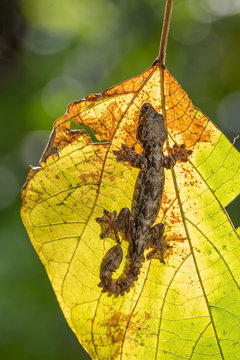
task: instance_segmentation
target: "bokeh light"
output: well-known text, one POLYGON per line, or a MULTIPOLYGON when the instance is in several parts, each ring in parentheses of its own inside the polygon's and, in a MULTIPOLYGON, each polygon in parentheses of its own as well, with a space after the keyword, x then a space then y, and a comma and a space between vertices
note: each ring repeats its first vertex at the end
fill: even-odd
POLYGON ((194 19, 202 23, 210 23, 218 19, 218 16, 217 16, 211 12, 210 12, 206 3, 206 0, 187 0, 187 3, 188 9, 194 19))
POLYGON ((83 38, 100 37, 104 32, 109 31, 115 26, 115 22, 117 15, 117 9, 113 2, 106 0, 90 0, 86 1, 72 0, 67 1, 63 0, 54 1, 44 0, 22 0, 21 5, 22 11, 28 21, 35 26, 49 32, 58 32, 66 34, 78 34, 78 36, 83 38))
POLYGON ((55 118, 56 118, 64 114, 67 109, 67 105, 73 101, 78 100, 84 97, 84 92, 82 87, 78 81, 72 78, 68 77, 60 77, 51 80, 44 88, 42 94, 42 103, 43 107, 47 114, 55 118))
POLYGON ((234 15, 240 13, 240 1, 238 0, 207 0, 207 3, 211 12, 219 16, 227 16, 234 15))
POLYGON ((240 114, 239 110, 240 100, 240 91, 238 92, 234 92, 227 95, 223 98, 218 107, 218 118, 221 126, 224 128, 236 133, 236 135, 240 133, 240 114))
MULTIPOLYGON (((204 49, 202 52, 202 47, 199 47, 199 44, 193 44, 191 54, 190 52, 190 57, 195 58, 195 62, 191 62, 190 67, 193 71, 197 71, 202 77, 205 71, 206 72, 218 67, 220 64, 224 53, 224 49, 223 44, 221 39, 218 35, 211 31, 207 39, 202 40, 202 45, 204 49)), ((201 84, 197 83, 197 86, 204 86, 204 83, 208 83, 206 78, 202 78, 201 84)))
POLYGON ((197 19, 198 21, 192 17, 192 14, 186 2, 180 2, 175 5, 172 19, 171 28, 171 37, 183 44, 189 45, 193 44, 198 43, 203 40, 207 37, 210 31, 210 24, 206 23, 204 25, 197 19))
POLYGON ((14 201, 19 193, 19 184, 17 180, 17 178, 13 171, 12 171, 8 168, 6 166, 0 165, 0 185, 1 183, 0 190, 0 211, 10 206, 14 201))
POLYGON ((71 45, 74 39, 74 35, 69 33, 63 33, 46 31, 45 29, 41 29, 37 27, 30 26, 27 31, 24 38, 24 44, 31 50, 42 55, 48 55, 62 51, 71 45))
POLYGON ((39 131, 34 131, 27 134, 22 141, 21 150, 21 156, 23 163, 27 166, 31 165, 34 166, 38 166, 39 164, 39 160, 44 150, 49 138, 49 132, 45 130, 46 131, 42 131, 38 130, 39 131))
POLYGON ((79 22, 77 22, 72 13, 70 5, 71 1, 58 0, 57 2, 45 0, 34 0, 36 1, 28 0, 21 0, 21 8, 24 15, 27 20, 31 23, 40 28, 50 31, 73 32, 77 32, 79 27, 79 22))

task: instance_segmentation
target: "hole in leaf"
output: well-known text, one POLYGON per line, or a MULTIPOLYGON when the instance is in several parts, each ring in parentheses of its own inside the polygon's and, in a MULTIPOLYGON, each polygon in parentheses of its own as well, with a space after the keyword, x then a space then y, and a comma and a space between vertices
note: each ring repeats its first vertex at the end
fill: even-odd
POLYGON ((239 217, 240 209, 240 196, 239 196, 229 204, 226 208, 226 210, 228 214, 231 219, 232 222, 236 229, 240 226, 240 215, 239 217))
POLYGON ((85 125, 80 125, 78 126, 75 122, 71 121, 71 131, 82 130, 84 130, 89 137, 91 138, 92 142, 96 143, 97 142, 101 142, 101 143, 103 142, 98 139, 97 138, 91 128, 85 125))

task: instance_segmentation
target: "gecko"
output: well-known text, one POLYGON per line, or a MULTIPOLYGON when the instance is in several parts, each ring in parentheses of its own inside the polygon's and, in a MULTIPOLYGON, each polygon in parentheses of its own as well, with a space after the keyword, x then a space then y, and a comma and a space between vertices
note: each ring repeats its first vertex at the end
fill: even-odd
POLYGON ((135 148, 122 144, 121 150, 113 150, 117 162, 128 162, 132 166, 140 169, 135 185, 131 207, 131 210, 124 208, 120 210, 118 216, 116 211, 111 212, 105 209, 103 211, 103 216, 95 219, 101 225, 101 231, 100 238, 109 237, 116 241, 116 245, 111 248, 103 258, 100 267, 100 286, 103 292, 107 292, 109 296, 113 295, 116 297, 129 291, 134 285, 139 276, 142 265, 145 259, 144 252, 147 248, 151 250, 147 255, 147 260, 154 259, 159 259, 161 263, 165 264, 164 258, 167 250, 171 247, 164 236, 164 223, 155 224, 154 226, 161 204, 165 181, 164 168, 169 169, 173 168, 177 161, 186 162, 192 151, 187 149, 184 144, 180 145, 175 144, 171 149, 168 148, 169 156, 163 154, 163 147, 168 136, 163 115, 157 112, 150 103, 144 103, 140 110, 136 133, 136 139, 143 149, 142 153, 136 153, 135 148), (123 253, 119 233, 121 234, 123 240, 128 241, 128 249, 122 274, 117 279, 113 278, 113 274, 119 267, 123 259, 123 253))

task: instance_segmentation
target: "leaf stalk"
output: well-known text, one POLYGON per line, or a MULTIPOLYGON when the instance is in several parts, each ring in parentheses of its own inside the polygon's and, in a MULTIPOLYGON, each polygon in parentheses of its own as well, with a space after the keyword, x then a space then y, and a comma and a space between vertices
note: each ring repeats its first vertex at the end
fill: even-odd
POLYGON ((165 11, 163 23, 161 38, 160 43, 158 58, 157 57, 160 66, 164 66, 165 65, 166 55, 166 51, 168 39, 169 30, 170 26, 172 10, 173 6, 173 0, 166 0, 165 11))

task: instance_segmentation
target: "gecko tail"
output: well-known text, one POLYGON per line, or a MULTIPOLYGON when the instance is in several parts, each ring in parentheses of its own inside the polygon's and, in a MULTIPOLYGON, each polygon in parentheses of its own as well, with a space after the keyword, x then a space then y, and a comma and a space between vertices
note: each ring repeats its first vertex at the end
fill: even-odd
POLYGON ((100 269, 100 277, 101 281, 98 286, 102 288, 102 292, 106 292, 110 296, 114 295, 114 297, 121 295, 123 296, 127 291, 128 293, 134 285, 135 281, 137 281, 144 258, 143 256, 136 256, 128 254, 126 258, 126 261, 124 269, 122 273, 118 278, 114 279, 112 274, 119 268, 123 258, 123 253, 120 244, 118 244, 113 247, 107 252, 102 261, 100 269))
POLYGON ((102 292, 107 292, 109 296, 113 294, 120 292, 116 283, 116 280, 112 278, 113 274, 119 267, 122 261, 123 257, 123 253, 120 244, 117 244, 117 245, 111 248, 105 255, 102 261, 100 268, 100 278, 101 282, 97 285, 103 288, 102 292))

